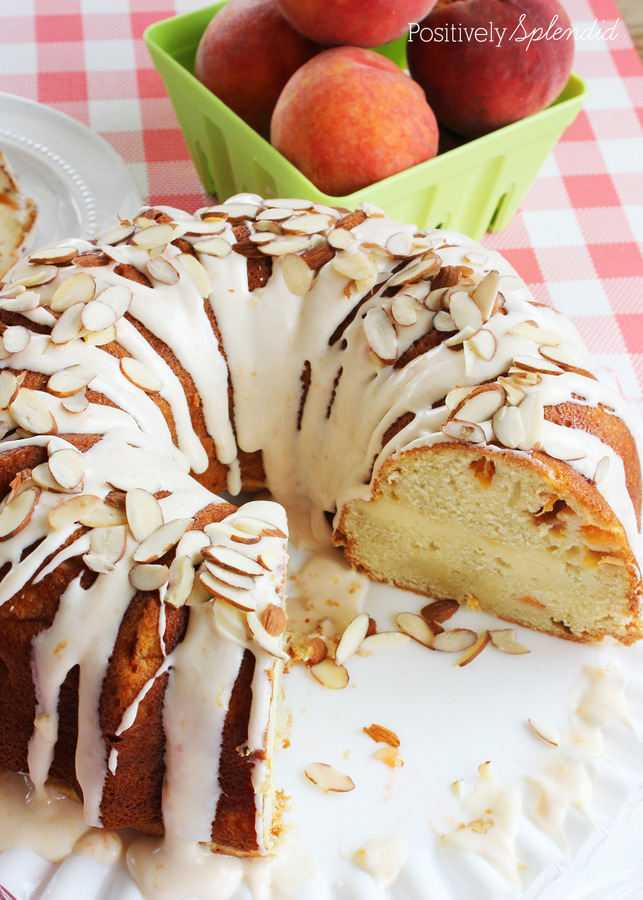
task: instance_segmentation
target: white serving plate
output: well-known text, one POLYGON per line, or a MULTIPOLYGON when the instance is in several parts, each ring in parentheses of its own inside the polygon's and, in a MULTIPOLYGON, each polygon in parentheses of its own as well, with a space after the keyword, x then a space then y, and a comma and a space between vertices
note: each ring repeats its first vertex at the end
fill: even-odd
POLYGON ((38 217, 32 245, 38 247, 72 236, 91 237, 115 221, 117 214, 126 217, 135 214, 141 205, 141 198, 133 178, 123 160, 104 139, 79 122, 52 108, 15 95, 0 92, 0 147, 15 169, 22 192, 34 199, 38 207, 38 217))

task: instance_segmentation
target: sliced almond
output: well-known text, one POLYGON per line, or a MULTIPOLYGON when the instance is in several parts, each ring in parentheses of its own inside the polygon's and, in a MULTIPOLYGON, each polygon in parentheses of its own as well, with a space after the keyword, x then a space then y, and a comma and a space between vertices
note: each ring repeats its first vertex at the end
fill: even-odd
POLYGON ((81 334, 83 327, 82 315, 85 307, 85 303, 77 303, 70 306, 63 311, 52 330, 50 337, 53 343, 58 344, 68 343, 76 338, 81 334))
POLYGON ((489 630, 489 637, 493 645, 498 649, 507 654, 525 654, 531 652, 527 647, 516 640, 516 629, 506 628, 508 629, 497 629, 489 630))
POLYGON ((435 650, 445 652, 460 652, 469 648, 478 640, 478 634, 474 631, 467 629, 449 629, 436 634, 431 646, 435 650))
POLYGON ((57 247, 41 250, 30 254, 28 258, 30 263, 45 266, 52 265, 57 266, 69 264, 74 259, 78 252, 75 247, 57 247))
POLYGON ((149 563, 157 560, 166 554, 170 549, 176 545, 192 522, 192 518, 186 517, 171 520, 158 528, 139 544, 133 555, 134 561, 142 563, 149 563))
POLYGON ((98 243, 113 246, 129 239, 135 232, 136 228, 132 222, 126 220, 102 233, 98 239, 98 243))
POLYGON ((362 613, 354 617, 344 631, 337 646, 335 653, 335 661, 337 665, 343 665, 359 648, 367 634, 369 626, 369 617, 367 613, 362 613))
POLYGON ((87 510, 79 515, 78 520, 80 524, 93 528, 119 526, 126 524, 126 518, 124 510, 117 508, 101 499, 100 503, 87 510))
POLYGON ((561 341, 559 336, 538 327, 536 323, 531 321, 525 321, 513 327, 508 333, 508 335, 527 339, 537 344, 549 347, 556 347, 560 345, 561 341))
POLYGON ((282 221, 289 218, 294 215, 294 210, 290 208, 284 207, 280 208, 276 207, 272 208, 268 207, 257 214, 255 221, 257 222, 267 220, 273 222, 282 221))
POLYGON ((453 411, 461 404, 463 400, 471 394, 477 388, 476 384, 471 386, 456 386, 445 396, 445 405, 449 411, 453 411))
POLYGON ((360 648, 361 651, 368 651, 397 646, 407 643, 410 638, 408 634, 398 631, 394 632, 380 632, 367 636, 363 641, 360 648))
POLYGON ((364 318, 364 330, 367 341, 372 351, 386 364, 392 364, 397 360, 398 345, 395 327, 385 310, 380 307, 370 308, 364 318))
POLYGON ((64 398, 72 396, 87 387, 97 374, 87 367, 81 364, 76 364, 55 372, 49 379, 47 383, 47 388, 50 393, 60 398, 64 398))
POLYGON ((56 482, 66 490, 72 490, 81 484, 85 474, 85 462, 82 454, 71 446, 70 448, 57 450, 49 456, 48 465, 52 475, 56 482))
POLYGON ((457 662, 458 667, 462 667, 468 664, 479 655, 489 642, 489 635, 487 631, 483 631, 478 637, 476 641, 466 650, 457 662))
POLYGON ((199 571, 198 577, 199 581, 207 590, 211 595, 247 612, 256 611, 257 602, 253 592, 245 589, 229 585, 217 578, 206 568, 199 571))
POLYGON ((93 346, 102 346, 114 342, 116 339, 116 330, 114 325, 113 325, 100 331, 92 332, 87 332, 83 335, 83 339, 86 344, 93 346))
POLYGON ((471 443, 482 443, 486 441, 485 433, 479 424, 465 421, 454 418, 448 420, 441 428, 442 433, 453 439, 471 443))
POLYGON ((56 433, 57 427, 55 419, 44 400, 42 393, 26 388, 21 388, 10 403, 8 409, 18 425, 33 434, 47 434, 56 433))
POLYGON ((100 574, 107 574, 113 570, 116 564, 124 555, 127 539, 126 526, 120 525, 92 529, 90 536, 90 551, 83 556, 83 561, 91 570, 100 574))
POLYGON ((291 253, 284 256, 282 260, 282 272, 287 288, 295 295, 302 296, 308 293, 312 285, 314 274, 310 268, 302 257, 291 253))
POLYGON ((48 514, 48 521, 52 529, 59 530, 66 528, 70 525, 78 523, 81 516, 84 516, 100 505, 102 501, 98 496, 87 494, 82 494, 63 502, 54 507, 48 514))
POLYGON ((135 539, 139 542, 143 542, 164 524, 164 519, 161 505, 153 494, 141 488, 135 488, 126 492, 125 499, 125 507, 128 525, 135 539))
POLYGON ((539 390, 530 392, 518 406, 513 408, 517 409, 520 414, 525 431, 525 435, 523 440, 519 446, 519 449, 527 450, 531 449, 539 442, 544 416, 543 402, 541 392, 539 390))
POLYGON ((326 657, 310 668, 311 673, 318 682, 327 688, 336 690, 343 689, 348 685, 349 681, 348 672, 344 666, 336 664, 330 657, 326 657))
POLYGON ((175 238, 174 226, 166 223, 162 224, 154 224, 134 234, 131 239, 131 243, 142 249, 148 250, 165 245, 171 242, 175 238))
POLYGON ((194 244, 194 249, 200 254, 222 258, 229 256, 232 251, 232 246, 225 238, 219 237, 212 237, 205 240, 200 240, 194 244))
POLYGON ((97 299, 95 299, 84 305, 81 314, 81 320, 83 327, 92 332, 99 332, 115 324, 117 317, 115 310, 110 306, 97 299))
POLYGON ((506 397, 506 402, 511 405, 518 405, 525 396, 525 390, 514 382, 512 379, 503 376, 499 376, 497 381, 505 391, 506 397))
POLYGON ((524 443, 525 437, 525 429, 522 417, 517 407, 513 406, 510 407, 506 406, 498 410, 494 415, 492 422, 492 426, 495 436, 502 445, 510 449, 515 449, 519 447, 524 443))
POLYGON ((442 332, 449 332, 457 330, 454 322, 450 314, 444 310, 438 310, 432 318, 432 325, 435 330, 442 332))
POLYGON ((256 535, 260 537, 278 537, 284 539, 287 537, 277 526, 257 519, 243 516, 238 516, 231 521, 236 530, 252 535, 256 535))
POLYGON ((360 249, 350 253, 338 254, 334 257, 330 264, 333 269, 340 274, 353 280, 367 280, 372 278, 376 274, 372 263, 368 256, 360 249))
POLYGON ((89 402, 83 390, 69 397, 63 398, 61 404, 65 410, 73 414, 82 413, 88 408, 89 402))
POLYGON ((207 570, 219 581, 228 586, 241 589, 245 591, 250 591, 254 588, 255 581, 252 577, 245 575, 238 574, 220 566, 206 558, 205 559, 205 565, 207 570))
POLYGON ((396 768, 404 766, 404 759, 398 747, 387 746, 378 749, 373 754, 373 758, 381 761, 391 768, 396 768))
POLYGON ((100 293, 97 298, 101 303, 113 310, 116 319, 122 317, 127 311, 131 303, 132 297, 132 293, 130 289, 123 285, 111 285, 100 293))
POLYGON ((355 785, 352 779, 347 775, 338 771, 328 764, 315 762, 308 765, 304 771, 307 778, 314 784, 327 792, 348 792, 354 790, 355 785))
POLYGON ((328 229, 333 221, 329 215, 325 214, 312 212, 292 217, 281 223, 283 230, 288 233, 295 234, 303 234, 310 235, 320 233, 328 229))
POLYGON ((166 565, 154 564, 140 564, 132 567, 129 573, 129 580, 131 585, 138 591, 150 591, 159 590, 162 586, 166 584, 169 578, 169 569, 166 565))
POLYGON ((203 548, 203 557, 214 562, 222 568, 240 575, 250 576, 254 578, 265 574, 265 569, 257 562, 251 558, 244 555, 235 549, 223 546, 211 546, 203 548))
POLYGON ((547 437, 540 442, 540 449, 550 457, 564 461, 573 461, 583 459, 587 457, 587 451, 570 437, 564 436, 561 438, 547 437))
POLYGON ((197 291, 201 297, 205 298, 209 296, 211 289, 211 283, 207 272, 203 265, 192 254, 179 254, 177 258, 191 281, 192 281, 197 291))
POLYGON ((46 490, 63 493, 72 493, 81 492, 83 487, 82 481, 72 489, 67 489, 58 483, 51 473, 48 462, 44 462, 34 467, 31 471, 31 476, 35 484, 46 490))
POLYGON ((533 731, 544 741, 554 746, 558 746, 560 739, 560 735, 557 729, 545 723, 538 722, 529 717, 528 722, 533 731))
POLYGON ((148 274, 152 279, 163 284, 172 285, 178 283, 179 279, 179 274, 176 269, 169 260, 162 256, 157 256, 152 258, 148 261, 146 266, 148 274))
POLYGON ((397 257, 405 257, 409 256, 413 253, 415 245, 413 235, 407 231, 401 231, 393 234, 386 241, 386 248, 391 255, 397 257))
POLYGON ((516 385, 521 388, 526 387, 530 387, 538 385, 542 380, 541 374, 534 372, 521 370, 511 366, 508 375, 509 379, 516 385))
POLYGON ((20 382, 14 373, 7 369, 0 370, 0 409, 6 409, 16 397, 20 387, 20 382))
POLYGON ((327 237, 328 243, 335 249, 350 249, 357 241, 356 236, 349 230, 342 228, 337 228, 331 231, 330 231, 327 237))
POLYGON ((163 601, 174 608, 179 608, 186 603, 193 589, 195 574, 191 559, 186 555, 179 555, 177 554, 169 567, 169 575, 168 588, 163 601))
POLYGON ((533 372, 541 374, 561 374, 564 370, 559 367, 556 363, 553 363, 541 356, 536 357, 527 355, 513 357, 513 366, 528 372, 533 372))
POLYGON ((393 286, 405 284, 423 279, 429 278, 435 274, 439 269, 441 265, 440 258, 431 251, 430 251, 420 258, 415 260, 393 275, 388 280, 388 285, 393 286))
POLYGON ((492 419, 493 415, 505 404, 505 391, 500 385, 493 383, 475 387, 455 408, 453 412, 454 417, 469 422, 480 423, 492 419))
POLYGON ((17 296, 7 299, 2 302, 2 309, 9 311, 22 312, 36 309, 40 303, 40 294, 34 291, 27 291, 22 287, 20 292, 17 296))
POLYGON ((482 328, 468 339, 468 343, 478 357, 484 360, 491 360, 495 355, 497 348, 497 341, 495 335, 487 329, 482 328))
POLYGON ((163 387, 163 383, 159 376, 146 365, 133 357, 125 356, 120 359, 119 365, 122 372, 128 380, 146 392, 151 393, 160 391, 163 387))
POLYGON ((594 478, 595 483, 598 484, 604 480, 608 473, 610 466, 610 460, 608 456, 603 456, 599 461, 596 467, 594 478))
POLYGON ((475 334, 483 325, 483 318, 479 307, 467 291, 457 290, 450 294, 449 299, 449 311, 456 327, 459 331, 469 326, 475 334))
POLYGON ((27 287, 32 287, 47 284, 53 281, 58 276, 58 268, 53 265, 31 264, 14 269, 11 274, 11 285, 21 285, 27 287))
POLYGON ((11 353, 19 353, 27 347, 31 338, 31 334, 25 326, 15 325, 6 328, 2 334, 2 339, 5 350, 11 353))
POLYGON ((396 616, 396 625, 401 631, 417 642, 427 647, 431 647, 435 636, 435 630, 419 615, 411 613, 401 613, 396 616))
POLYGON ((0 540, 7 540, 17 534, 28 525, 41 494, 41 487, 35 486, 26 488, 18 493, 6 503, 0 512, 0 540))
POLYGON ((418 304, 414 297, 408 294, 402 294, 395 297, 391 305, 391 314, 395 322, 400 325, 405 326, 414 325, 417 321, 418 304))
POLYGON ((307 249, 311 246, 311 242, 310 238, 303 236, 290 235, 282 237, 278 236, 273 240, 271 240, 261 245, 261 251, 270 256, 284 256, 288 254, 294 254, 307 249))
POLYGON ((495 311, 498 300, 498 293, 500 282, 500 276, 497 270, 492 270, 485 275, 474 290, 472 297, 480 311, 484 322, 488 320, 495 311))

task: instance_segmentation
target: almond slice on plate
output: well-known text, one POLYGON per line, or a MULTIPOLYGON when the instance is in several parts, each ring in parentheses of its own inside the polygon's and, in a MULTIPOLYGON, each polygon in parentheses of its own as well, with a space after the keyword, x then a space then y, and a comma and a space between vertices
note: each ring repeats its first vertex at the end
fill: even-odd
POLYGON ((349 682, 349 677, 346 668, 342 665, 338 665, 330 657, 326 657, 319 662, 310 667, 310 671, 313 676, 319 683, 328 688, 336 690, 346 688, 349 682))
POLYGON ((527 647, 516 640, 516 630, 511 628, 505 629, 497 629, 489 630, 489 637, 493 645, 498 649, 507 654, 525 654, 531 652, 527 647))
POLYGON ((462 655, 457 662, 458 667, 462 667, 468 664, 479 655, 489 642, 489 634, 487 631, 483 631, 476 640, 462 655))
POLYGON ((427 622, 419 615, 411 613, 401 613, 396 616, 396 623, 398 628, 404 633, 417 642, 427 647, 431 647, 435 636, 435 632, 427 622))
POLYGON ((370 619, 368 613, 362 613, 355 616, 344 631, 337 646, 335 653, 335 661, 337 665, 343 665, 360 647, 367 634, 369 627, 370 619))
POLYGON ((311 782, 325 791, 336 792, 347 792, 352 791, 355 787, 353 780, 347 775, 335 769, 331 766, 327 764, 318 762, 313 762, 306 767, 304 771, 306 776, 311 782))
POLYGON ((431 646, 435 650, 445 652, 460 652, 469 648, 478 640, 478 634, 474 631, 467 629, 449 629, 436 634, 431 646))

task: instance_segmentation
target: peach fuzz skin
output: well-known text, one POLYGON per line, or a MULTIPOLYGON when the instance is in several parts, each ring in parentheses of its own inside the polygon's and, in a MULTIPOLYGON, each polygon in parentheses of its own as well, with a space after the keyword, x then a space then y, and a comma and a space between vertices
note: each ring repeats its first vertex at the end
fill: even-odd
POLYGON ((290 79, 276 105, 271 124, 271 143, 288 159, 321 191, 332 196, 343 196, 432 158, 438 150, 438 125, 421 88, 389 60, 371 51, 353 47, 327 49, 308 62, 290 79))
POLYGON ((214 16, 206 28, 197 50, 194 74, 208 88, 248 124, 268 139, 272 113, 281 90, 294 72, 322 48, 294 30, 284 18, 279 10, 276 0, 233 0, 214 16))
POLYGON ((285 17, 295 29, 321 44, 330 46, 347 45, 371 48, 398 38, 408 31, 410 23, 417 22, 429 12, 437 0, 279 0, 279 4, 285 17))
POLYGON ((572 27, 566 12, 557 0, 441 0, 419 25, 425 35, 456 34, 461 40, 422 40, 419 32, 410 36, 406 46, 410 74, 422 86, 440 124, 457 133, 470 137, 477 137, 538 112, 555 100, 567 83, 573 61, 573 38, 553 37, 556 28, 564 32, 572 27), (478 40, 462 36, 474 34, 475 29, 488 29, 493 24, 495 39, 478 40), (506 28, 502 41, 497 37, 506 28))

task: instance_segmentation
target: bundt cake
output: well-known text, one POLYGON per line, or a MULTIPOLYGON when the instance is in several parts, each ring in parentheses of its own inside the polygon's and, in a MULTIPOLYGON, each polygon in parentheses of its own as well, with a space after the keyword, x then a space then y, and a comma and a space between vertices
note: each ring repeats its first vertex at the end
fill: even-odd
POLYGON ((35 201, 23 194, 18 184, 14 170, 4 153, 0 150, 0 278, 17 260, 21 252, 25 251, 33 234, 37 216, 37 207, 35 201))
POLYGON ((172 209, 145 209, 132 221, 122 221, 95 240, 72 240, 32 254, 7 274, 2 291, 1 450, 0 766, 29 773, 38 790, 49 778, 83 798, 88 822, 109 827, 125 825, 243 855, 266 853, 279 829, 279 802, 271 778, 286 624, 283 605, 287 525, 303 546, 340 545, 351 563, 374 579, 430 596, 455 598, 520 624, 582 642, 610 636, 626 644, 640 638, 640 573, 635 555, 641 498, 640 469, 628 411, 617 391, 599 381, 574 327, 555 311, 537 303, 504 259, 461 235, 400 224, 367 204, 352 212, 297 200, 268 200, 242 194, 189 215, 172 209), (253 500, 238 509, 214 494, 256 491, 266 486, 276 501, 253 500))

